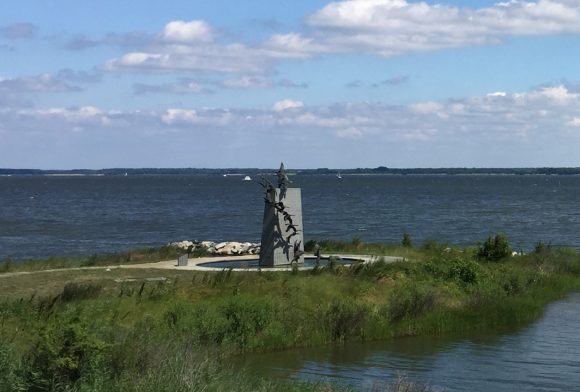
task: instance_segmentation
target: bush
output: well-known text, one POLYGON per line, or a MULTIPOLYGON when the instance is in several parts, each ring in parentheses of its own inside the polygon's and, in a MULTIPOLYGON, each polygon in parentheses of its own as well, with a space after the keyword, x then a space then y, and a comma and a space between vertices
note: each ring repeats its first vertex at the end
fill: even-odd
POLYGON ((534 253, 537 254, 543 254, 551 252, 552 248, 551 242, 550 242, 547 244, 546 244, 541 241, 540 241, 535 245, 534 249, 534 253))
POLYGON ((477 283, 478 280, 479 266, 478 264, 472 261, 468 260, 459 259, 455 260, 449 270, 449 277, 458 281, 461 283, 465 283, 470 284, 477 283))
POLYGON ((402 246, 406 248, 412 248, 413 246, 411 238, 409 234, 408 233, 404 233, 403 236, 403 238, 401 242, 402 246))
POLYGON ((309 240, 305 242, 304 248, 305 252, 312 252, 315 250, 317 243, 317 241, 313 240, 309 240))
POLYGON ((102 341, 94 334, 87 330, 87 326, 82 324, 77 320, 67 320, 60 325, 56 325, 42 333, 40 339, 28 354, 26 361, 28 365, 26 375, 29 390, 46 390, 65 389, 72 386, 84 376, 94 374, 105 368, 104 364, 108 345, 102 341))
POLYGON ((478 249, 477 255, 480 260, 493 261, 498 261, 503 259, 507 257, 511 254, 511 248, 508 239, 503 234, 499 234, 499 233, 494 236, 490 236, 478 249))

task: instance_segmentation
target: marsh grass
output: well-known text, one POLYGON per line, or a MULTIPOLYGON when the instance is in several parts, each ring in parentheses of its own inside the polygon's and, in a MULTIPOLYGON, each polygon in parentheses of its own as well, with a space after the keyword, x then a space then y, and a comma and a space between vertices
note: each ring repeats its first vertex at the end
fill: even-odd
MULTIPOLYGON (((230 270, 210 272, 137 270, 77 271, 25 275, 3 280, 0 289, 0 390, 117 391, 184 390, 340 390, 333 385, 289 384, 236 374, 225 365, 230 356, 246 352, 267 351, 340 342, 386 339, 400 336, 452 334, 525 325, 538 317, 546 304, 580 287, 580 256, 570 249, 553 249, 492 263, 479 261, 474 250, 452 249, 446 246, 430 244, 428 248, 398 249, 414 256, 402 262, 388 263, 379 258, 376 262, 349 267, 333 266, 307 271, 236 273, 230 270)), ((390 246, 352 242, 321 242, 329 252, 365 253, 373 248, 378 256, 387 253, 390 246)))

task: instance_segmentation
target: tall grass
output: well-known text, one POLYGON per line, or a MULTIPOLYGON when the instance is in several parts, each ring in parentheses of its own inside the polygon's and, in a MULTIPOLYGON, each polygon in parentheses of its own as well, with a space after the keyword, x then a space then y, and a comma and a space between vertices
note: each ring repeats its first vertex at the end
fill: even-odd
MULTIPOLYGON (((42 390, 65 391, 117 390, 124 391, 175 390, 336 390, 336 386, 303 384, 292 385, 236 374, 226 366, 228 357, 250 351, 266 351, 339 342, 385 339, 406 335, 435 335, 521 325, 533 321, 542 311, 544 305, 580 287, 580 257, 569 249, 551 249, 494 263, 480 262, 474 250, 451 249, 446 246, 430 244, 425 248, 398 249, 414 253, 412 259, 403 262, 387 263, 383 260, 351 267, 336 266, 308 271, 269 273, 236 273, 230 270, 218 272, 176 272, 173 278, 154 282, 143 280, 112 282, 110 278, 91 282, 81 271, 57 292, 47 295, 28 295, 21 298, 0 300, 0 390, 42 390)), ((390 249, 388 245, 366 244, 359 240, 347 243, 322 241, 321 246, 329 252, 375 249, 379 255, 390 249)))

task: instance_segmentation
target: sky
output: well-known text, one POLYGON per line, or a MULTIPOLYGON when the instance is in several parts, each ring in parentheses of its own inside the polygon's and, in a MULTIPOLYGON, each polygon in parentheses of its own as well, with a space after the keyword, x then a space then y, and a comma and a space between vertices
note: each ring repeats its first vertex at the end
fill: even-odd
POLYGON ((0 6, 0 168, 36 168, 40 169, 174 167, 220 168, 239 167, 275 168, 282 160, 289 168, 418 167, 513 167, 580 166, 580 0, 472 0, 420 1, 403 0, 283 1, 261 0, 138 0, 84 2, 68 0, 3 0, 0 6))

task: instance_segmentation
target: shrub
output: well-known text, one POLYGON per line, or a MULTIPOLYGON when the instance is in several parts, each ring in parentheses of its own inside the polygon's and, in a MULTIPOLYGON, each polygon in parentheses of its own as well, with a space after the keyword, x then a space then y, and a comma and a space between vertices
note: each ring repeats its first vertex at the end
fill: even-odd
POLYGON ((494 236, 490 236, 478 249, 477 255, 480 260, 493 261, 498 261, 503 259, 507 257, 511 254, 511 250, 508 239, 502 234, 499 233, 494 236))
POLYGON ((312 252, 314 251, 317 244, 317 241, 313 240, 309 240, 305 242, 304 248, 305 252, 312 252))
POLYGON ((551 252, 552 248, 551 242, 550 242, 547 244, 546 244, 541 241, 540 241, 535 245, 534 249, 534 253, 537 254, 543 254, 551 252))
POLYGON ((85 375, 93 374, 104 367, 107 345, 93 334, 87 330, 87 326, 74 319, 65 321, 62 325, 56 325, 42 334, 38 342, 28 354, 26 378, 29 385, 29 390, 53 390, 57 388, 62 389, 72 386, 85 375))
POLYGON ((479 266, 478 264, 474 262, 469 260, 457 259, 453 263, 449 270, 449 277, 458 281, 461 283, 465 283, 470 284, 477 283, 478 280, 479 266))
POLYGON ((403 236, 403 238, 401 242, 402 246, 406 248, 412 248, 413 246, 411 238, 409 234, 408 233, 404 233, 403 236))

